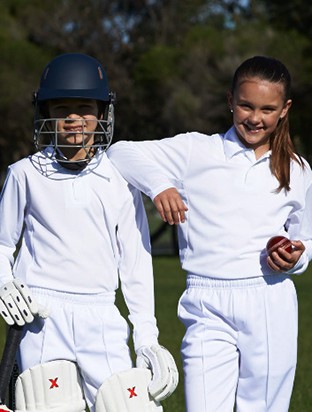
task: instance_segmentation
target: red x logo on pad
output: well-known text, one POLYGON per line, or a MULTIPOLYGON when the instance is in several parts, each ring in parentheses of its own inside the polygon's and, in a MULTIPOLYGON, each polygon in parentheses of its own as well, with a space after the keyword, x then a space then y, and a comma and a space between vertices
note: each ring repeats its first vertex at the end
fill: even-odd
POLYGON ((128 390, 130 394, 129 398, 131 398, 137 396, 137 394, 135 392, 135 387, 131 388, 126 389, 128 390))
POLYGON ((57 376, 55 379, 49 379, 49 380, 51 383, 51 385, 49 389, 56 388, 60 387, 59 386, 57 382, 58 378, 57 376))

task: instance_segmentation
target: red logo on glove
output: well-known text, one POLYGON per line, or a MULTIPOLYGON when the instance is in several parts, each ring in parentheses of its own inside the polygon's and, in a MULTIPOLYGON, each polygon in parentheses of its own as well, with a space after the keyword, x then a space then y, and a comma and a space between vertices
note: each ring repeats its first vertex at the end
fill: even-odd
POLYGON ((60 387, 59 386, 57 382, 58 378, 59 377, 57 377, 53 379, 49 379, 49 380, 51 383, 51 385, 49 389, 56 388, 60 387))
POLYGON ((130 394, 129 398, 136 397, 137 395, 135 392, 135 387, 131 388, 126 389, 128 390, 130 394))

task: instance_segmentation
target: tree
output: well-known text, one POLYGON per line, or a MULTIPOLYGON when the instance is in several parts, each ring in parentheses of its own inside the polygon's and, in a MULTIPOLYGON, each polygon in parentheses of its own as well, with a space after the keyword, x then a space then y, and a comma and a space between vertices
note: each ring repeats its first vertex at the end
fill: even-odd
POLYGON ((32 141, 31 132, 31 127, 33 114, 31 104, 32 98, 32 94, 37 84, 40 68, 48 58, 48 52, 40 49, 35 45, 28 41, 24 26, 20 24, 15 17, 13 3, 6 2, 0 4, 0 39, 1 61, 0 82, 1 86, 0 105, 0 146, 1 182, 3 180, 8 164, 29 153, 30 146, 32 141))
MULTIPOLYGON (((312 148, 305 138, 309 132, 311 77, 312 62, 309 51, 311 43, 307 19, 312 7, 305 5, 306 16, 292 29, 287 23, 295 21, 295 9, 287 17, 283 11, 285 4, 290 8, 291 2, 270 1, 198 0, 73 0, 55 0, 49 3, 38 0, 3 0, 0 5, 0 48, 2 58, 0 76, 2 91, 0 98, 0 157, 2 182, 7 165, 33 150, 31 137, 33 112, 31 97, 38 85, 40 75, 48 61, 58 54, 66 52, 80 52, 89 54, 99 59, 106 68, 111 90, 117 92, 115 140, 126 139, 158 138, 189 130, 196 130, 209 133, 218 130, 225 130, 232 122, 226 103, 226 94, 234 70, 243 59, 256 54, 269 54, 281 59, 290 69, 293 79, 294 104, 291 113, 291 125, 293 134, 300 143, 303 152, 312 153, 312 148), (282 14, 281 22, 276 18, 282 14)), ((304 2, 296 0, 302 8, 304 2)))
MULTIPOLYGON (((262 2, 265 6, 267 13, 269 22, 279 29, 284 30, 295 30, 305 36, 311 39, 312 35, 312 4, 303 0, 262 0, 262 2)), ((311 48, 311 42, 310 45, 311 48)))

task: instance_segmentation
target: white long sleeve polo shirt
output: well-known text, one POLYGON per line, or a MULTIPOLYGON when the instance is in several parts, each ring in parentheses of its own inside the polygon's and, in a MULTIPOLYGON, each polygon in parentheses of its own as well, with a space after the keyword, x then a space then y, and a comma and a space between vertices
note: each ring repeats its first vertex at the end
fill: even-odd
POLYGON ((299 273, 305 270, 311 257, 311 228, 307 230, 305 239, 300 239, 300 229, 307 191, 311 183, 311 170, 306 161, 304 171, 298 163, 291 161, 290 191, 275 192, 280 184, 270 171, 270 150, 257 160, 253 150, 245 147, 239 140, 233 127, 225 135, 217 134, 209 136, 195 132, 182 134, 173 137, 155 141, 131 142, 117 142, 108 150, 108 156, 127 180, 153 199, 160 192, 172 186, 177 188, 188 208, 186 223, 179 225, 179 238, 180 256, 183 269, 192 274, 221 279, 234 279, 255 277, 269 275, 273 273, 266 263, 266 244, 269 238, 276 235, 283 235, 295 240, 305 240, 307 249, 292 272, 299 273))
POLYGON ((21 279, 30 287, 42 288, 71 293, 87 294, 112 293, 118 288, 120 279, 123 292, 130 314, 130 319, 134 326, 136 347, 157 342, 158 331, 154 314, 154 290, 148 226, 140 192, 125 181, 107 158, 104 152, 97 154, 83 171, 72 171, 62 168, 57 162, 37 153, 10 166, 0 200, 0 286, 11 280, 13 276, 21 279), (13 256, 21 235, 21 246, 15 263, 13 256))

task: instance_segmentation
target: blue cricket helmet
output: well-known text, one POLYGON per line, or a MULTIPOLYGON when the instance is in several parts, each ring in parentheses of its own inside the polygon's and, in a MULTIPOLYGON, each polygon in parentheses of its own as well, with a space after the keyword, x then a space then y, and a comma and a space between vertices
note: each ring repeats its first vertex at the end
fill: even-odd
MULTIPOLYGON (((79 53, 68 53, 57 56, 49 62, 43 71, 40 81, 38 92, 34 93, 33 100, 35 107, 34 130, 34 143, 37 149, 50 157, 54 157, 66 167, 71 168, 82 168, 87 165, 98 148, 107 149, 111 143, 113 137, 114 125, 114 110, 115 94, 109 90, 106 74, 100 62, 96 59, 88 55, 79 53), (47 102, 56 99, 72 99, 84 99, 95 100, 98 102, 99 114, 97 121, 97 127, 95 131, 90 134, 94 134, 94 142, 88 146, 84 141, 79 145, 74 146, 78 149, 83 147, 86 157, 77 162, 67 159, 61 151, 69 146, 60 144, 58 137, 59 133, 56 127, 56 119, 49 118, 49 114, 47 108, 47 102), (47 147, 52 147, 53 151, 46 151, 47 147)), ((88 132, 83 131, 84 138, 88 138, 88 132)), ((81 120, 83 128, 85 121, 81 120)))
POLYGON ((100 62, 96 59, 85 54, 77 53, 66 53, 58 56, 48 63, 42 74, 39 89, 35 96, 35 100, 39 103, 47 100, 63 98, 80 98, 93 99, 109 103, 112 97, 108 86, 106 74, 100 62))

